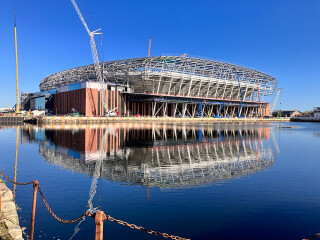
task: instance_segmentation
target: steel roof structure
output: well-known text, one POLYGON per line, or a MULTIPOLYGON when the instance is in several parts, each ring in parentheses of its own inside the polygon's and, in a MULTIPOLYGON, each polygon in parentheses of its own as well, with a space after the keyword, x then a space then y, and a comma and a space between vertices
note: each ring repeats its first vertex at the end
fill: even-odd
MULTIPOLYGON (((259 90, 261 98, 265 96, 274 94, 277 87, 277 81, 274 77, 252 69, 218 61, 190 57, 178 56, 157 56, 122 60, 106 62, 100 64, 103 74, 104 82, 109 85, 113 85, 124 86, 132 92, 136 93, 153 94, 173 96, 200 97, 221 99, 248 100, 256 100, 259 90)), ((97 81, 94 65, 89 65, 59 72, 48 76, 41 81, 39 90, 44 91, 57 88, 62 86, 85 81, 97 81)))

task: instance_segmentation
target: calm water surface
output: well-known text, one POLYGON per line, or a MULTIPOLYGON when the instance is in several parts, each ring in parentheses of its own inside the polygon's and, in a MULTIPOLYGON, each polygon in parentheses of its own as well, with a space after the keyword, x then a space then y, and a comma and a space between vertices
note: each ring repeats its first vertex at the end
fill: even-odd
MULTIPOLYGON (((112 124, 101 126, 45 126, 41 128, 27 125, 18 127, 3 127, 0 131, 1 155, 0 168, 11 178, 21 182, 38 179, 47 200, 56 214, 65 219, 76 218, 89 208, 100 208, 113 217, 155 230, 194 239, 300 239, 314 234, 320 231, 320 123, 301 123, 185 125, 168 125, 132 123, 128 124, 112 124), (15 159, 17 133, 19 142, 17 162, 15 159)), ((35 229, 35 239, 93 239, 95 228, 93 219, 87 218, 79 224, 65 225, 54 220, 45 208, 40 198, 38 198, 35 229)), ((14 191, 21 225, 29 230, 32 199, 32 186, 14 186, 7 182, 8 186, 14 191)), ((113 223, 107 222, 104 227, 105 239, 162 239, 157 237, 113 223)))

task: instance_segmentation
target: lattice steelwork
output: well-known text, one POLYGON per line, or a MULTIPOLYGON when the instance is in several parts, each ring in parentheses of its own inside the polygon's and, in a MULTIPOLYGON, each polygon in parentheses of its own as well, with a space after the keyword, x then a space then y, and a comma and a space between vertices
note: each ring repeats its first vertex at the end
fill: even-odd
MULTIPOLYGON (((133 93, 139 93, 203 98, 258 101, 258 88, 260 92, 261 102, 263 97, 274 93, 277 86, 277 82, 275 78, 271 76, 255 70, 231 64, 210 60, 197 58, 174 56, 160 56, 156 57, 149 57, 106 62, 101 65, 103 72, 104 82, 111 85, 119 85, 128 87, 133 93)), ((83 81, 97 81, 93 64, 56 73, 48 76, 40 82, 40 90, 44 91, 66 85, 83 81)))

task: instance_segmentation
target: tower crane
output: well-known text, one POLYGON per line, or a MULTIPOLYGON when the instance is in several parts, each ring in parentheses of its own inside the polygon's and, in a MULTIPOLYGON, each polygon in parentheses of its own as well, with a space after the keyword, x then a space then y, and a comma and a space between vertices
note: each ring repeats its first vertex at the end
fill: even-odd
POLYGON ((271 116, 274 109, 276 103, 280 93, 282 89, 283 88, 279 88, 277 91, 277 92, 272 103, 270 110, 270 114, 271 116))
MULTIPOLYGON (((95 35, 102 35, 102 32, 100 28, 96 30, 91 32, 89 29, 85 20, 75 0, 71 0, 72 3, 80 19, 88 34, 90 38, 90 42, 92 55, 93 59, 96 76, 99 82, 103 85, 104 80, 102 75, 100 67, 100 63, 96 45, 94 38, 95 35)), ((103 90, 102 96, 103 104, 104 108, 106 108, 105 103, 105 94, 103 90)))
POLYGON ((20 114, 20 109, 19 96, 18 79, 18 60, 17 43, 17 32, 16 23, 16 19, 15 10, 14 13, 14 24, 15 40, 15 49, 16 65, 16 99, 17 103, 16 104, 16 108, 15 112, 16 114, 20 114))
MULTIPOLYGON (((94 31, 90 31, 84 18, 80 11, 80 10, 75 0, 71 0, 72 3, 80 19, 88 34, 90 38, 91 49, 94 65, 95 70, 98 81, 99 82, 100 82, 102 86, 104 81, 103 79, 100 67, 100 65, 96 44, 94 38, 94 36, 98 34, 102 34, 101 29, 98 29, 94 31)), ((100 155, 98 160, 96 163, 95 169, 89 194, 88 207, 90 212, 95 212, 97 209, 93 207, 92 201, 96 193, 97 181, 100 176, 101 172, 101 165, 104 158, 105 153, 104 148, 105 150, 106 134, 107 134, 105 131, 103 140, 100 147, 100 155)), ((104 108, 106 108, 105 104, 105 98, 104 87, 102 95, 103 103, 104 108)))

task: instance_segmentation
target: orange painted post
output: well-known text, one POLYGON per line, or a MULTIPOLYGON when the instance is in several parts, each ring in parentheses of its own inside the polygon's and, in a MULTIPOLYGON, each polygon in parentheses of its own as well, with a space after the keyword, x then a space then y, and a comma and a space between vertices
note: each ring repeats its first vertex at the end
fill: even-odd
POLYGON ((39 184, 37 180, 35 182, 34 180, 33 188, 34 186, 33 197, 32 209, 31 218, 30 235, 30 240, 33 240, 34 234, 34 230, 35 214, 36 206, 37 192, 38 186, 39 184))
POLYGON ((95 240, 103 240, 103 222, 106 218, 106 217, 103 211, 97 211, 95 215, 96 232, 95 233, 95 240))

